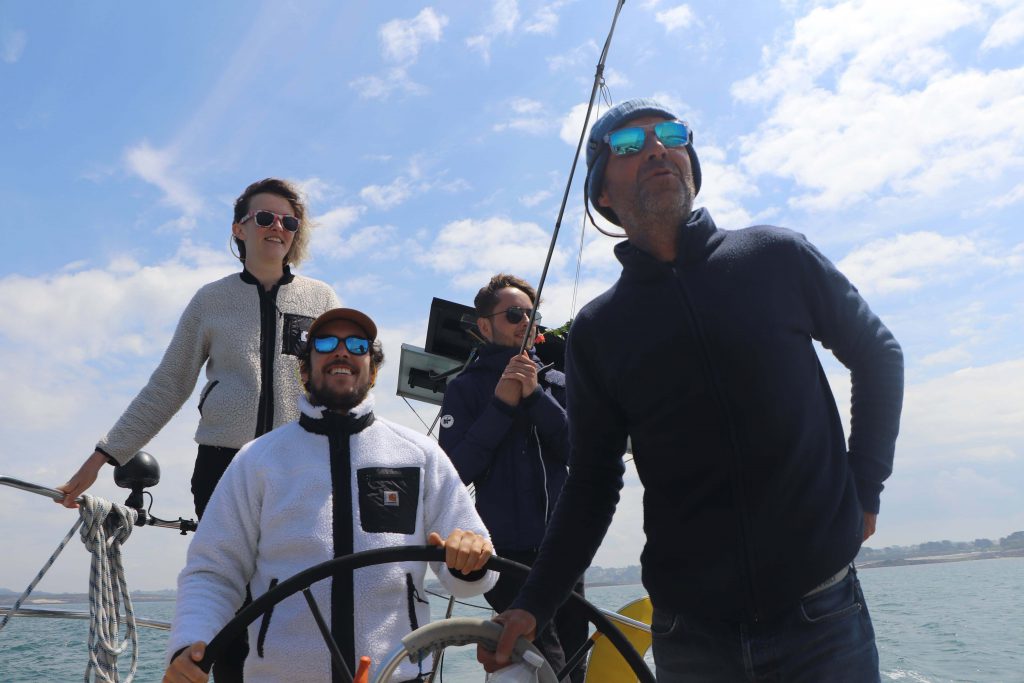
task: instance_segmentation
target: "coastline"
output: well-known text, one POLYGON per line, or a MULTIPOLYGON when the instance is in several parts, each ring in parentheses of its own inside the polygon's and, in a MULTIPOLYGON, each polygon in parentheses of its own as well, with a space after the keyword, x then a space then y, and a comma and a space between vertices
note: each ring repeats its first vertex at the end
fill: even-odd
MULTIPOLYGON (((955 554, 898 558, 856 563, 858 569, 864 569, 959 562, 1024 557, 1024 547, 1011 549, 988 551, 974 551, 955 554)), ((87 593, 46 593, 39 597, 32 597, 25 601, 24 605, 55 605, 88 603, 89 597, 87 593)), ((588 588, 619 586, 640 585, 639 570, 637 565, 637 577, 632 577, 629 572, 618 569, 624 575, 621 581, 596 579, 586 583, 588 588)), ((171 590, 132 593, 132 602, 173 602, 176 598, 175 592, 171 590)), ((0 607, 9 608, 18 594, 5 591, 0 597, 0 607)))

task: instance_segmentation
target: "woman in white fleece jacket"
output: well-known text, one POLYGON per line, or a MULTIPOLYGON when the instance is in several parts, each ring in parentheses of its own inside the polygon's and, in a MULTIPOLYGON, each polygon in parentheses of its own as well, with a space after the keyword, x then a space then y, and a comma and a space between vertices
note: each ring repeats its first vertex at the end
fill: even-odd
POLYGON ((235 202, 232 233, 244 270, 203 286, 187 306, 163 358, 151 378, 77 472, 60 490, 65 491, 64 506, 76 507, 74 500, 93 484, 104 463, 123 464, 156 435, 191 395, 204 364, 207 380, 199 402, 200 422, 195 437, 199 447, 192 487, 197 514, 201 517, 217 482, 238 449, 247 442, 298 417, 297 400, 300 394, 297 358, 311 321, 325 311, 339 305, 335 292, 324 282, 292 274, 289 267, 305 258, 309 237, 305 206, 296 188, 286 181, 270 177, 250 185, 235 202))

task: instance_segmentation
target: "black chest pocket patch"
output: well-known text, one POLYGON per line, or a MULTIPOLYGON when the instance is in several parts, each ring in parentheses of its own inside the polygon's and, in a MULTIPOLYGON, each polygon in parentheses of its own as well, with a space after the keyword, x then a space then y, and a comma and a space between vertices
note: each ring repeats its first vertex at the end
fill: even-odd
POLYGON ((362 468, 357 471, 360 516, 362 531, 370 533, 391 533, 414 534, 416 525, 416 517, 420 485, 420 470, 417 466, 403 468, 362 468))
POLYGON ((314 319, 313 317, 298 314, 283 313, 282 354, 301 356, 306 347, 309 330, 314 319))

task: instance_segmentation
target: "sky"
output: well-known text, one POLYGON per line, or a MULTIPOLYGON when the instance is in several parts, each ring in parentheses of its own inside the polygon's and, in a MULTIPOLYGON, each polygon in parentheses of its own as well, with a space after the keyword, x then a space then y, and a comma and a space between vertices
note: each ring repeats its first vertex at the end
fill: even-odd
MULTIPOLYGON (((298 271, 332 284, 343 303, 369 312, 378 322, 387 357, 376 393, 379 415, 422 430, 437 408, 414 402, 415 413, 395 394, 400 344, 423 345, 432 296, 470 304, 475 291, 498 270, 538 281, 592 87, 594 69, 616 5, 610 0, 473 0, 425 2, 220 2, 185 8, 180 3, 36 2, 0 2, 0 195, 9 253, 0 267, 0 474, 52 486, 65 482, 148 379, 195 289, 239 268, 228 250, 232 201, 249 182, 272 175, 300 183, 316 221, 311 258, 298 271)), ((872 547, 1000 537, 1024 528, 1024 198, 1024 3, 1019 0, 790 0, 738 3, 629 0, 621 14, 604 73, 610 102, 655 95, 691 124, 704 175, 698 200, 726 230, 765 222, 805 233, 853 282, 904 347, 907 385, 902 427, 872 547)), ((614 240, 582 226, 582 171, 574 183, 544 291, 544 322, 557 326, 617 279, 614 240)), ((31 493, 0 489, 0 586, 18 590, 28 584, 76 516, 31 493)), ((152 511, 159 517, 190 516, 196 395, 147 447, 163 468, 152 511)), ((137 590, 172 587, 188 541, 166 529, 137 529, 124 548, 128 581, 137 590)), ((642 543, 640 486, 631 471, 615 522, 595 562, 607 567, 637 564, 642 543)), ((85 552, 75 540, 39 589, 85 591, 89 566, 85 552)), ((850 382, 845 368, 818 349, 842 412, 848 413, 850 382)), ((125 497, 106 467, 92 493, 121 502, 125 497)))

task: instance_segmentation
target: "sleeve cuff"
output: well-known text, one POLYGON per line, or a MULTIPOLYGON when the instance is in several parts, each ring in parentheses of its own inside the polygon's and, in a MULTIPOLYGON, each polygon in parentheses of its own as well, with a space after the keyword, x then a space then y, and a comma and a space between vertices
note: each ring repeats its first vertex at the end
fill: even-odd
POLYGON ((115 467, 119 466, 120 464, 115 458, 99 446, 95 446, 95 450, 100 453, 105 457, 107 463, 115 467))
POLYGON ((531 394, 522 399, 521 403, 524 407, 529 408, 536 404, 540 398, 543 392, 539 384, 538 385, 531 394))
POLYGON ((485 567, 468 574, 464 574, 459 570, 454 569, 448 566, 447 568, 450 574, 454 577, 465 582, 474 582, 482 579, 487 575, 488 571, 485 567))

